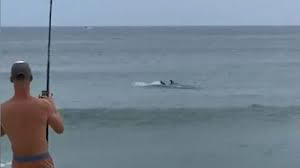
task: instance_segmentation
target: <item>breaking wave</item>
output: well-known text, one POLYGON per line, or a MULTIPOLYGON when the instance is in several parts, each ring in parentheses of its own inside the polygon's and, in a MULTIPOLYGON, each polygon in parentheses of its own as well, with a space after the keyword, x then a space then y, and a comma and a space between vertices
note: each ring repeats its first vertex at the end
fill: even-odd
POLYGON ((131 127, 150 126, 159 126, 166 125, 173 126, 185 124, 197 124, 214 121, 229 121, 234 122, 242 119, 251 120, 251 119, 275 122, 284 122, 292 118, 300 118, 300 106, 279 107, 271 106, 265 106, 256 104, 246 107, 209 108, 174 108, 164 109, 156 108, 140 109, 134 108, 112 109, 107 108, 85 109, 62 109, 60 110, 64 117, 66 124, 73 126, 78 126, 85 124, 106 127, 122 127, 127 126, 131 127))

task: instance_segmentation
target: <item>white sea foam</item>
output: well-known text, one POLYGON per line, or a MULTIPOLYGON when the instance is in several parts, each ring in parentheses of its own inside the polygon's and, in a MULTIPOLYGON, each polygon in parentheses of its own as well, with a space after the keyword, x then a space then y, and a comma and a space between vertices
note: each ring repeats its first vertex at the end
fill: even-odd
POLYGON ((1 167, 6 168, 7 168, 12 165, 12 162, 3 162, 5 163, 0 163, 0 167, 3 168, 1 167))

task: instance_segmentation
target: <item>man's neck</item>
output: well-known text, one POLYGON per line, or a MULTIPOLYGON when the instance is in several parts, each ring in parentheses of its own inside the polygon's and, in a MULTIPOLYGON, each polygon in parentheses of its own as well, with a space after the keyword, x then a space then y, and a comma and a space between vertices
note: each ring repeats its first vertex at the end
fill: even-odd
POLYGON ((29 85, 25 84, 15 84, 14 87, 15 92, 14 97, 14 98, 21 99, 25 99, 30 97, 30 89, 29 85))

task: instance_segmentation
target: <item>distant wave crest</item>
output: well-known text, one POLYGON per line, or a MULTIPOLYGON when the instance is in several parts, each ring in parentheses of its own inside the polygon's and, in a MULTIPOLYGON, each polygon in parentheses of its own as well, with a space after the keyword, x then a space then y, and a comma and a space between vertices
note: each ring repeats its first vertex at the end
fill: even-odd
POLYGON ((227 120, 231 122, 237 119, 258 119, 275 122, 283 122, 287 119, 293 117, 300 118, 300 107, 296 106, 290 107, 263 106, 263 105, 254 104, 247 107, 219 108, 176 108, 162 109, 158 108, 140 109, 134 108, 112 109, 107 108, 87 109, 60 109, 63 115, 66 123, 72 126, 79 126, 83 124, 92 125, 99 127, 124 127, 128 126, 132 127, 149 126, 163 126, 161 125, 175 126, 179 124, 198 124, 211 121, 223 120, 227 120))

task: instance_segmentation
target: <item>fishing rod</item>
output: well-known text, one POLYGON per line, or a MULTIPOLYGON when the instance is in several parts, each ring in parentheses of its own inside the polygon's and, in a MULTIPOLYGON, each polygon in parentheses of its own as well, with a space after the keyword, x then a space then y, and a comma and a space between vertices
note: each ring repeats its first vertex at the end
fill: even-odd
POLYGON ((0 0, 0 33, 2 30, 2 8, 1 3, 2 5, 2 0, 0 0))
MULTIPOLYGON (((1 7, 2 0, 0 0, 0 33, 2 30, 2 14, 1 16, 2 12, 2 5, 1 7)), ((0 137, 2 134, 2 123, 1 108, 1 103, 0 105, 0 137)), ((0 168, 2 167, 2 159, 1 161, 2 154, 1 156, 2 152, 1 154, 2 146, 2 138, 0 141, 0 168)))
MULTIPOLYGON (((46 90, 42 91, 42 96, 45 97, 49 97, 50 95, 50 64, 51 48, 51 40, 52 24, 52 8, 53 0, 50 0, 50 4, 49 17, 49 21, 48 38, 48 43, 47 60, 47 77, 46 86, 46 90)), ((49 127, 47 122, 46 133, 46 137, 47 143, 49 140, 49 127)))
POLYGON ((51 48, 51 40, 52 24, 52 8, 53 0, 50 0, 50 4, 49 19, 49 24, 48 39, 48 50, 47 54, 48 58, 47 65, 47 84, 46 89, 48 98, 50 95, 49 96, 50 92, 50 64, 51 48))

